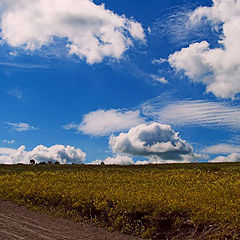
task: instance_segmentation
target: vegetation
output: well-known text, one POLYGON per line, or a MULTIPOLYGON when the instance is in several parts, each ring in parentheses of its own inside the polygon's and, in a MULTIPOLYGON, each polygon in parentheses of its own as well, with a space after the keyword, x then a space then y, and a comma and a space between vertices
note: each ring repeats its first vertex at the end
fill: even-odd
POLYGON ((152 239, 181 239, 193 236, 189 239, 240 239, 240 163, 230 164, 180 164, 136 166, 98 166, 76 165, 28 165, 0 166, 0 198, 20 204, 39 211, 47 211, 55 215, 67 217, 79 221, 86 220, 106 226, 110 228, 152 239))

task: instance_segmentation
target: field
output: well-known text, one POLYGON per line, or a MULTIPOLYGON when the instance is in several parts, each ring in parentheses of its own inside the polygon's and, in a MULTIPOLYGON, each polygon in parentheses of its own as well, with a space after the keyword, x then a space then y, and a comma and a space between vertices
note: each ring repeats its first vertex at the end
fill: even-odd
POLYGON ((34 166, 20 165, 8 166, 0 165, 0 198, 24 205, 34 210, 45 212, 57 216, 70 218, 76 221, 86 221, 113 229, 151 239, 240 239, 240 163, 218 164, 202 164, 182 164, 135 166, 99 166, 77 165, 40 165, 34 166))

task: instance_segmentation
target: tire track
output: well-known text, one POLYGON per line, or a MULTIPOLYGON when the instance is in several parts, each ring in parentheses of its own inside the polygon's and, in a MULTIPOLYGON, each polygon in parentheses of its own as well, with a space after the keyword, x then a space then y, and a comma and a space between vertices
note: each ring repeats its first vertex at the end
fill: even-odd
MULTIPOLYGON (((51 234, 55 235, 56 238, 56 233, 52 230, 39 226, 39 225, 27 222, 21 219, 16 219, 16 218, 5 215, 4 215, 0 213, 0 220, 2 223, 3 225, 5 222, 5 225, 9 224, 9 221, 11 221, 11 226, 16 228, 16 227, 21 229, 23 231, 27 231, 34 234, 34 235, 38 234, 41 238, 48 240, 55 240, 55 238, 42 235, 41 231, 46 233, 45 234, 52 236, 51 235, 51 234)), ((68 240, 68 237, 63 235, 59 236, 57 236, 64 240, 68 240)))
POLYGON ((141 240, 141 238, 136 237, 122 234, 117 232, 110 232, 105 229, 82 223, 77 223, 69 220, 58 218, 53 218, 47 215, 42 214, 31 211, 24 207, 15 205, 11 203, 0 200, 0 239, 3 240, 141 240))
POLYGON ((18 240, 26 240, 25 238, 15 234, 15 233, 10 232, 12 231, 3 230, 5 229, 0 229, 0 239, 4 239, 7 238, 5 239, 18 240))

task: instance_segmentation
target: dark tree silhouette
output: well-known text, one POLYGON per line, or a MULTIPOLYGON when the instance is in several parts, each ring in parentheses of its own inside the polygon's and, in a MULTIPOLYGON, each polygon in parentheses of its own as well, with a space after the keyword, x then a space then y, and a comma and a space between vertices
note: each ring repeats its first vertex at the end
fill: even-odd
POLYGON ((44 161, 40 162, 39 161, 39 165, 46 165, 46 162, 42 162, 44 161))
POLYGON ((35 165, 36 163, 34 159, 31 159, 30 162, 31 165, 35 165))

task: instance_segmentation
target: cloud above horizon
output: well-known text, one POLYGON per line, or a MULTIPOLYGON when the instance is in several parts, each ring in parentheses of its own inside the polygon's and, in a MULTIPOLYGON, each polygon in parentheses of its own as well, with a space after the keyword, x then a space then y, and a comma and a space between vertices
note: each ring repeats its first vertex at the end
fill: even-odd
POLYGON ((164 77, 156 75, 157 74, 150 74, 149 77, 156 82, 163 83, 163 84, 167 84, 168 82, 164 77))
POLYGON ((15 140, 9 140, 6 139, 2 140, 2 143, 7 144, 14 144, 15 142, 15 140))
POLYGON ((178 71, 182 71, 188 78, 195 82, 203 83, 206 87, 206 92, 212 92, 216 97, 225 98, 234 98, 240 91, 240 58, 239 60, 240 48, 239 42, 240 34, 239 28, 240 20, 240 1, 230 0, 227 1, 223 0, 213 0, 213 5, 210 7, 199 7, 190 15, 190 23, 193 25, 201 25, 204 21, 211 25, 213 30, 218 32, 219 37, 217 45, 213 46, 206 40, 194 43, 170 55, 168 59, 169 64, 178 71))
POLYGON ((59 38, 66 41, 66 47, 70 55, 77 55, 79 58, 84 59, 90 64, 101 62, 106 57, 111 57, 117 59, 121 59, 122 55, 129 47, 133 46, 133 40, 139 40, 145 43, 145 35, 141 24, 136 21, 132 18, 128 19, 123 15, 120 16, 113 12, 105 8, 104 4, 100 5, 96 5, 92 0, 70 0, 66 1, 56 0, 37 0, 33 1, 29 0, 2 0, 0 4, 0 19, 1 37, 3 41, 16 48, 21 47, 29 51, 33 51, 39 49, 43 46, 48 46, 53 43, 55 38, 59 38))
POLYGON ((32 126, 27 123, 13 123, 7 122, 6 124, 12 127, 12 129, 18 132, 22 132, 29 131, 37 129, 36 128, 32 126))
POLYGON ((216 158, 209 161, 210 162, 216 163, 221 162, 240 162, 240 153, 232 153, 226 156, 217 156, 216 158))
POLYGON ((31 151, 26 151, 24 144, 17 149, 7 148, 0 148, 0 164, 15 164, 20 163, 29 164, 30 160, 30 159, 34 159, 37 163, 40 162, 57 161, 61 163, 61 164, 72 163, 81 163, 85 160, 86 156, 86 155, 81 149, 75 148, 70 146, 56 145, 50 147, 46 147, 42 145, 39 145, 36 147, 31 151))
POLYGON ((174 100, 170 99, 164 100, 164 97, 160 96, 146 102, 141 106, 143 114, 155 120, 164 123, 172 124, 181 126, 194 125, 205 127, 211 127, 215 126, 228 128, 229 129, 238 129, 240 120, 240 108, 237 106, 233 106, 227 103, 223 102, 214 102, 203 100, 174 100))
POLYGON ((96 164, 98 165, 102 163, 103 162, 107 165, 133 165, 134 163, 133 159, 131 157, 123 155, 119 155, 119 154, 113 157, 109 157, 102 161, 103 160, 97 160, 93 162, 90 163, 92 164, 96 164))
POLYGON ((113 152, 116 153, 128 154, 134 156, 142 156, 150 158, 150 162, 157 163, 161 163, 167 161, 192 161, 196 160, 193 151, 192 147, 187 144, 186 141, 182 140, 178 135, 171 127, 170 125, 166 125, 158 123, 152 123, 148 125, 142 124, 132 128, 126 133, 121 133, 117 136, 112 135, 109 140, 109 144, 113 152))
POLYGON ((126 130, 137 125, 145 122, 143 118, 140 115, 140 111, 128 111, 122 110, 113 109, 109 110, 99 110, 91 112, 83 116, 83 120, 80 124, 76 124, 72 123, 73 124, 64 125, 63 128, 67 130, 73 129, 83 133, 84 134, 95 136, 105 136, 115 132, 126 130))
POLYGON ((23 93, 20 89, 16 88, 10 90, 9 91, 8 89, 7 94, 14 97, 18 99, 22 99, 23 97, 23 93))
POLYGON ((213 145, 208 147, 204 149, 203 150, 204 153, 211 154, 227 154, 236 153, 240 153, 240 147, 239 145, 223 144, 216 144, 218 145, 213 145))

